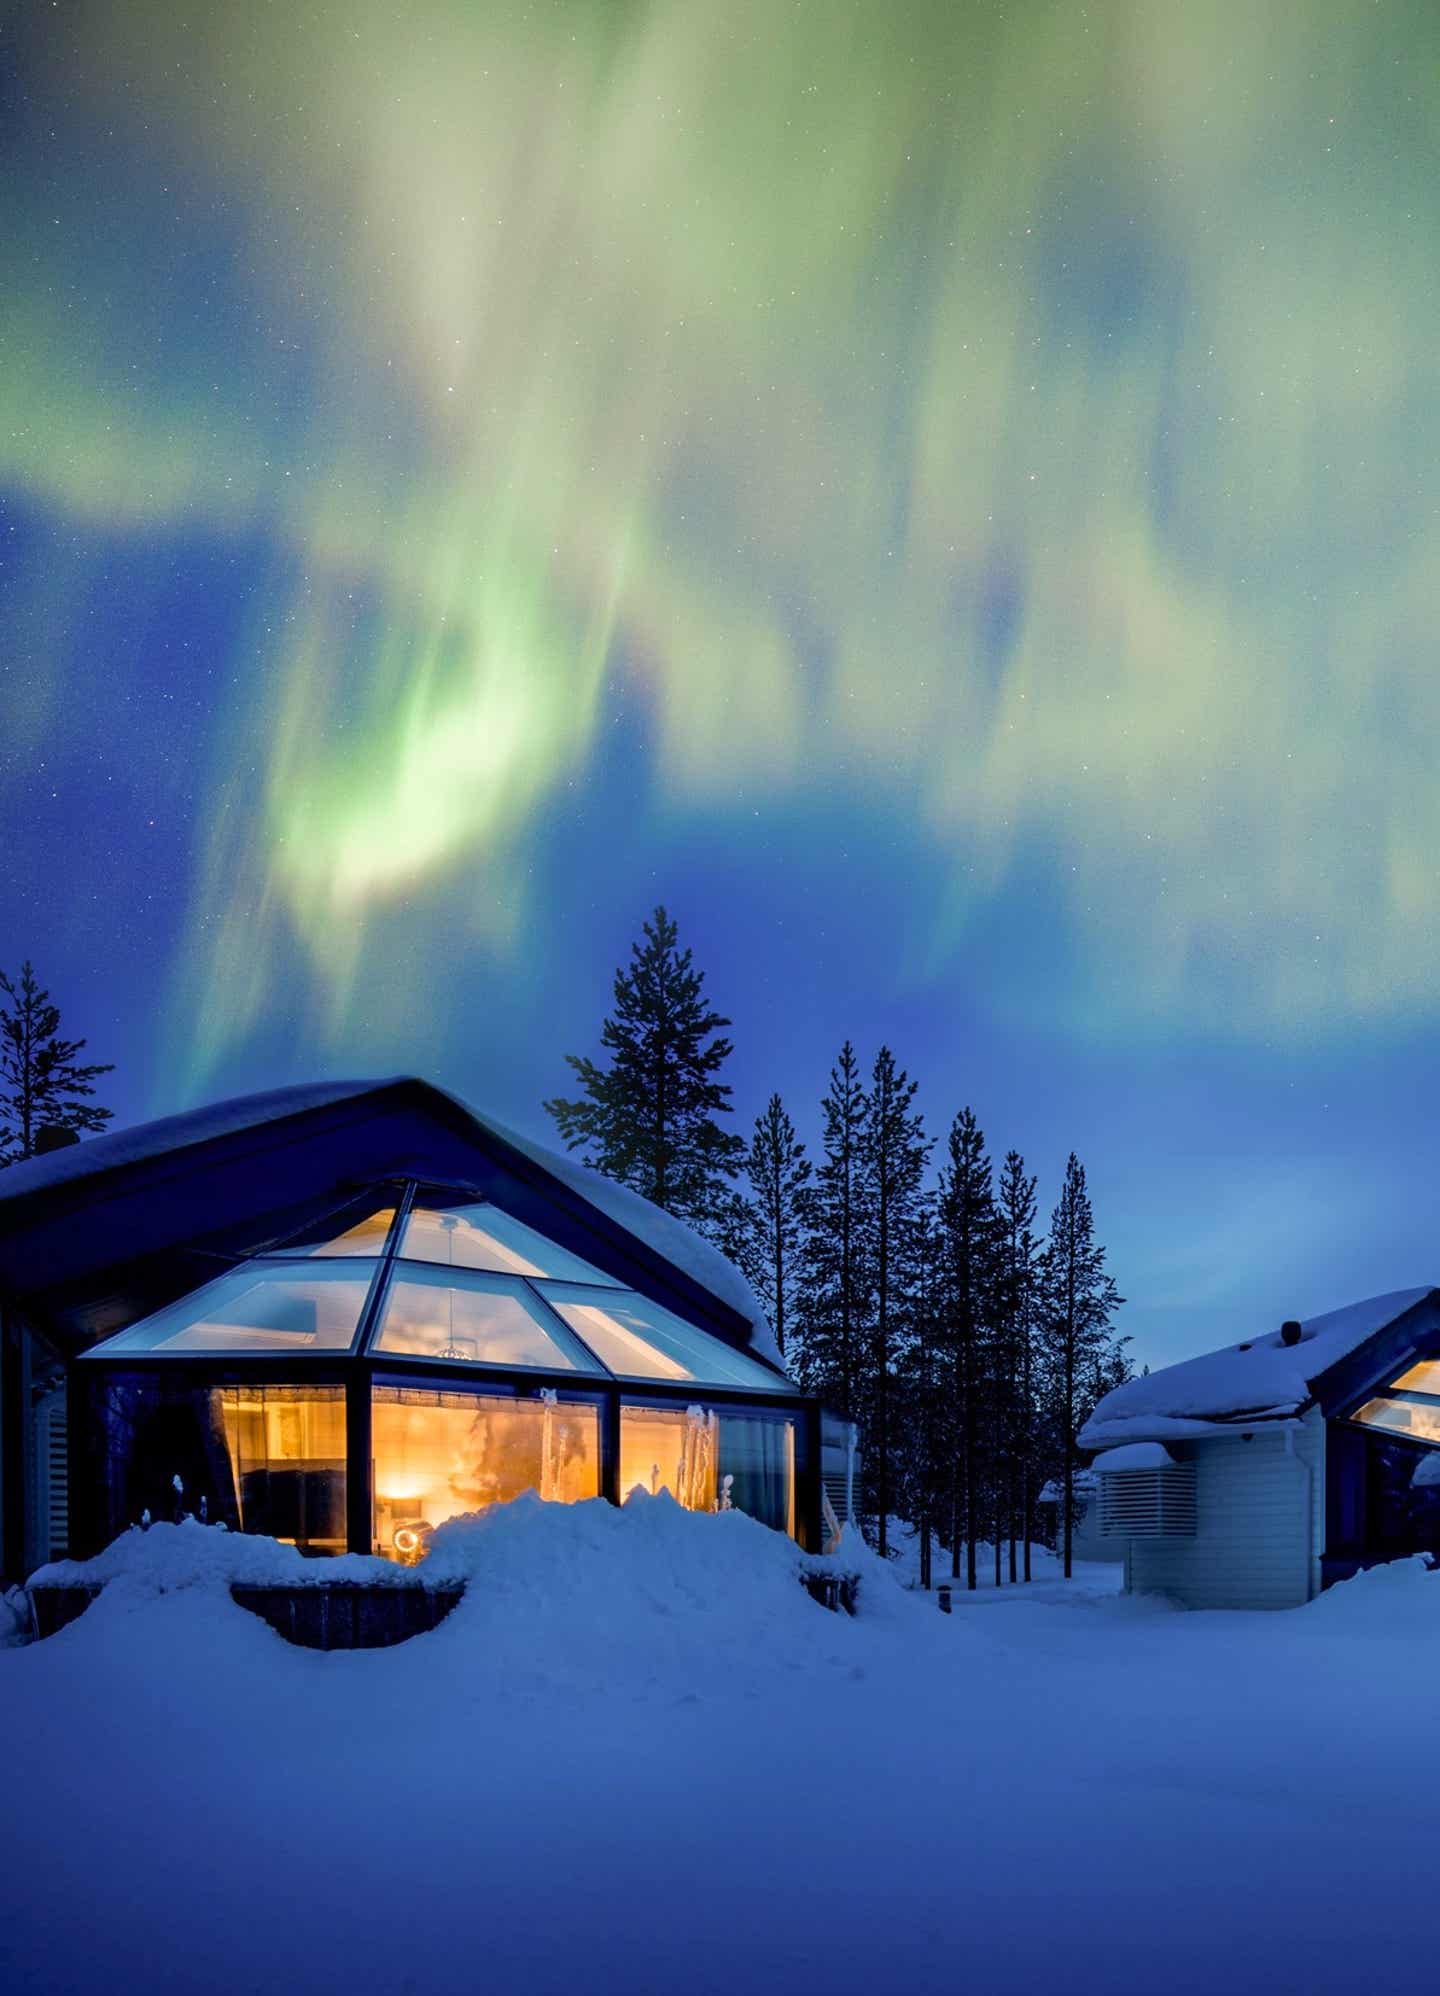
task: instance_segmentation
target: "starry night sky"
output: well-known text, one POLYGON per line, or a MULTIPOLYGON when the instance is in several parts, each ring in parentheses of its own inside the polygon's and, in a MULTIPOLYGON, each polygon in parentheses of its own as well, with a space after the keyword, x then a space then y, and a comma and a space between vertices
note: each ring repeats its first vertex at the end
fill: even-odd
POLYGON ((897 1048, 938 1131, 970 1100, 996 1149, 1023 1148, 1049 1207, 1069 1147, 1085 1159, 1139 1357, 1157 1363, 1279 1318, 1440 1275, 1434 1224, 1440 852, 1440 13, 1431 0, 876 2, 537 0, 531 4, 21 3, 0 9, 0 960, 30 957, 113 1077, 124 1122, 234 1091, 330 1074, 420 1071, 540 1135, 566 1050, 591 1046, 614 966, 657 899, 676 912, 735 1028, 737 1104, 745 1124, 778 1085, 807 1135, 839 1040, 897 1048))

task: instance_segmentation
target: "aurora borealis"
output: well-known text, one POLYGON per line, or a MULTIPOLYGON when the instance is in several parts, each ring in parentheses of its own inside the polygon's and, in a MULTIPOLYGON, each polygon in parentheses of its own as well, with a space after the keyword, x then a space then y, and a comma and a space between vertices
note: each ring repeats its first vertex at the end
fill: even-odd
POLYGON ((1144 1356, 1175 1356, 1203 1329, 1440 1275, 1428 1233, 1429 1087, 1440 975, 1437 610, 1440 599, 1440 15, 1427 0, 798 4, 198 4, 114 1, 0 11, 0 685, 5 705, 0 962, 29 953, 120 1077, 126 1114, 319 1072, 420 1069, 540 1132, 538 1103, 599 1017, 611 968, 657 897, 671 903, 736 1025, 741 1112, 779 1085, 804 1123, 838 1038, 893 1041, 939 1123, 971 1099, 995 1142, 1022 1144, 1049 1192, 1072 1142, 1086 1158, 1144 1356))

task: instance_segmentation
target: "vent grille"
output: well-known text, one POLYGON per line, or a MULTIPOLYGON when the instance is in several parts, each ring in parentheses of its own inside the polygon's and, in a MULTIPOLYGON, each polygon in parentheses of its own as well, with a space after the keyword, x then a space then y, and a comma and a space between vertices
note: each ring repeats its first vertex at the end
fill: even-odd
POLYGON ((1194 1463, 1177 1463, 1165 1467, 1106 1472, 1098 1475, 1100 1536, 1110 1538, 1165 1538, 1194 1536, 1196 1529, 1196 1484, 1194 1463))
POLYGON ((68 1437, 66 1398, 63 1388, 48 1395, 35 1409, 33 1471, 35 1554, 39 1563, 67 1555, 69 1544, 68 1469, 68 1437))

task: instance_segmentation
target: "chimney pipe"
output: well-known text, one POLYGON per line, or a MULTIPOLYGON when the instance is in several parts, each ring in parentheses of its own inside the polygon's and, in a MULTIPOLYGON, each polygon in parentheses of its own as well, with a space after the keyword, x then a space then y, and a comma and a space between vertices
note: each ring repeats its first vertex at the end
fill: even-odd
POLYGON ((1281 1327, 1280 1335, 1282 1344, 1286 1346, 1294 1346, 1301 1341, 1303 1333, 1302 1324, 1296 1320, 1286 1320, 1281 1327))

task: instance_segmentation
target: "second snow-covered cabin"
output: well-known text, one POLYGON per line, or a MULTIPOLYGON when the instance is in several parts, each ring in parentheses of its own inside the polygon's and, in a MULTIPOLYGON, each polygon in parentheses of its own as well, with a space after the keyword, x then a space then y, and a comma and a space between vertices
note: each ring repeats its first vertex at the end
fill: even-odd
POLYGON ((1298 1605, 1362 1567, 1417 1552, 1440 1553, 1440 1290, 1424 1287, 1382 1295, 1303 1322, 1290 1320, 1277 1329, 1126 1383, 1103 1398, 1078 1439, 1095 1457, 1100 1530, 1124 1546, 1129 1591, 1162 1593, 1195 1608, 1278 1608, 1298 1605))

